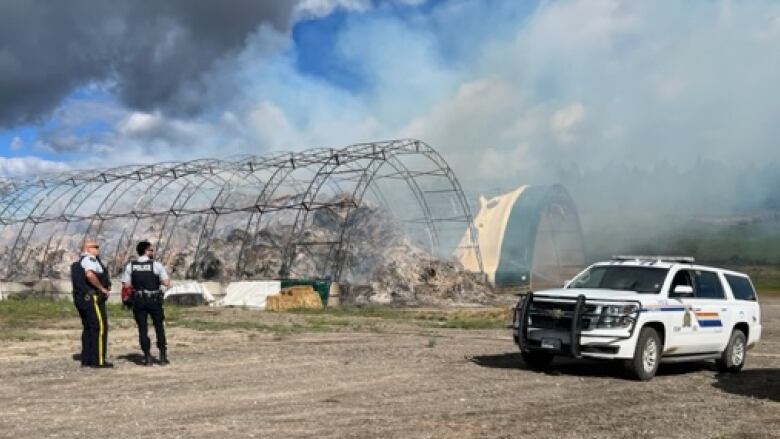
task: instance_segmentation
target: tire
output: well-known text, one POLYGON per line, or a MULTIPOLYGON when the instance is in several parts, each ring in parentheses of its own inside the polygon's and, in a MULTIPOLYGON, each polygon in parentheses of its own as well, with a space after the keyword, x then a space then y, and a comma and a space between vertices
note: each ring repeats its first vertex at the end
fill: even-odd
POLYGON ((640 332, 635 350, 634 357, 626 362, 627 370, 633 378, 643 381, 649 381, 655 376, 658 368, 663 350, 663 346, 656 330, 650 327, 643 327, 640 332))
POLYGON ((721 372, 738 373, 744 366, 746 354, 746 343, 747 339, 743 331, 739 329, 736 329, 732 331, 727 347, 723 352, 720 359, 716 361, 716 365, 721 372))
POLYGON ((547 368, 551 363, 554 358, 554 354, 546 352, 538 351, 522 351, 521 354, 523 360, 528 367, 533 370, 543 370, 547 368))

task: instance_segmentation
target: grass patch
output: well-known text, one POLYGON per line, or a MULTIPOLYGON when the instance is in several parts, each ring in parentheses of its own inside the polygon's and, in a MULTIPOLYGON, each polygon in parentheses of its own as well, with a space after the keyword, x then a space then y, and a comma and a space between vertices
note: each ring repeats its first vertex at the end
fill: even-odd
POLYGON ((303 323, 268 324, 256 321, 246 320, 232 321, 228 322, 224 321, 211 320, 191 318, 182 318, 169 323, 175 326, 187 328, 199 331, 213 331, 236 330, 273 333, 277 336, 282 336, 299 333, 314 332, 330 332, 337 331, 349 325, 349 322, 331 321, 324 319, 305 319, 303 323))
POLYGON ((212 320, 186 318, 183 318, 167 322, 174 326, 187 328, 199 331, 214 331, 235 330, 258 331, 276 331, 276 325, 267 325, 262 323, 251 321, 238 321, 228 322, 212 320))
POLYGON ((29 331, 17 329, 4 329, 0 331, 0 341, 29 341, 42 340, 47 338, 39 334, 29 331))
MULTIPOLYGON (((70 319, 79 319, 78 313, 73 303, 67 300, 13 296, 0 302, 0 321, 6 322, 4 326, 39 327, 42 323, 70 319)), ((122 308, 121 304, 107 303, 106 308, 110 320, 114 318, 132 318, 132 313, 122 308)))
MULTIPOLYGON (((500 329, 505 327, 509 317, 505 309, 476 309, 432 310, 410 309, 378 306, 364 307, 349 307, 317 309, 296 309, 288 312, 300 316, 285 322, 263 322, 260 315, 249 316, 242 313, 227 313, 222 310, 181 307, 166 304, 165 311, 168 325, 207 332, 226 331, 245 331, 251 334, 266 333, 273 334, 275 340, 281 340, 292 334, 355 331, 383 332, 383 321, 402 321, 412 323, 424 328, 489 329, 500 329)), ((43 339, 47 337, 35 333, 34 329, 43 329, 61 327, 62 322, 72 322, 74 327, 80 326, 78 313, 71 301, 40 298, 11 298, 0 302, 0 340, 22 341, 43 339)), ((107 304, 108 320, 119 327, 134 326, 132 312, 117 304, 107 304)), ((431 347, 435 346, 435 341, 431 341, 431 347)))
MULTIPOLYGON (((32 331, 36 329, 46 329, 60 327, 62 322, 72 322, 74 326, 80 326, 80 318, 74 304, 68 300, 36 297, 28 297, 12 296, 0 302, 0 340, 19 341, 41 340, 47 338, 32 331)), ((109 320, 109 324, 119 321, 133 321, 132 312, 122 308, 121 304, 108 303, 106 307, 109 320)), ((174 311, 175 316, 178 311, 174 311)))
POLYGON ((306 323, 313 326, 328 326, 343 327, 347 327, 351 326, 353 322, 347 319, 339 318, 334 318, 322 317, 316 316, 318 317, 309 317, 305 318, 306 323))
POLYGON ((41 322, 60 320, 79 317, 72 303, 64 300, 58 300, 35 298, 25 298, 11 297, 6 300, 0 301, 0 322, 2 322, 2 326, 13 328, 39 326, 41 322))
POLYGON ((454 318, 442 321, 427 321, 426 326, 431 327, 453 329, 479 330, 490 329, 505 329, 507 325, 507 322, 503 320, 497 321, 498 320, 475 319, 466 319, 454 318))
POLYGON ((386 306, 368 306, 364 307, 346 306, 335 308, 301 308, 291 309, 285 312, 296 314, 313 315, 324 315, 336 317, 359 317, 378 318, 396 320, 411 319, 410 310, 386 306))
MULTIPOLYGON (((408 321, 427 327, 459 329, 502 329, 506 327, 510 315, 508 310, 491 308, 485 309, 425 310, 408 309, 380 306, 357 307, 345 306, 346 307, 334 308, 310 309, 306 308, 289 310, 290 313, 307 315, 326 316, 338 318, 375 318, 389 320, 408 321)), ((352 323, 348 319, 346 324, 352 323)))

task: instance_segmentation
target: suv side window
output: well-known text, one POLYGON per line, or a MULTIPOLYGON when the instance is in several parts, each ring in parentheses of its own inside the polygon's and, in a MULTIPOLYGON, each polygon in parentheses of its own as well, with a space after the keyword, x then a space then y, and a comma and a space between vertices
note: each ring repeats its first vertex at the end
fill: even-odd
POLYGON ((721 282, 718 276, 715 272, 697 270, 694 272, 695 292, 695 298, 714 299, 725 299, 725 293, 721 282))
POLYGON ((690 270, 679 270, 675 275, 672 281, 669 291, 669 298, 685 297, 673 293, 675 288, 676 287, 681 285, 685 286, 689 286, 695 289, 690 270))
POLYGON ((756 294, 748 278, 741 276, 725 275, 727 281, 731 289, 736 300, 756 301, 756 294))

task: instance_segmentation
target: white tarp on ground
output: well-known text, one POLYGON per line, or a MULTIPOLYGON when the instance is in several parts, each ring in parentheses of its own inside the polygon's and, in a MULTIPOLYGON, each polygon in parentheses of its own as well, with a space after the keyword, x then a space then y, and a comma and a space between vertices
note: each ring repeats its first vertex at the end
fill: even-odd
POLYGON ((205 285, 197 282, 188 282, 184 283, 179 283, 175 284, 166 290, 164 294, 164 298, 167 299, 171 296, 201 296, 206 303, 211 303, 215 301, 214 296, 209 291, 205 285))
POLYGON ((242 281, 230 283, 227 287, 225 297, 216 304, 219 306, 230 306, 249 307, 265 309, 266 303, 266 298, 271 295, 279 294, 281 290, 281 281, 242 281))

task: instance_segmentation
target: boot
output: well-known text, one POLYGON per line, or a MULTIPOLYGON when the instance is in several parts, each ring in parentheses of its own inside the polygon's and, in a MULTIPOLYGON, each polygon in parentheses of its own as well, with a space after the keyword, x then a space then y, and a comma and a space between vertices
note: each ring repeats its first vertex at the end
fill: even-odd
POLYGON ((166 365, 170 363, 167 356, 167 350, 165 349, 160 349, 160 356, 159 360, 161 365, 166 365))
POLYGON ((152 364, 152 359, 149 351, 144 351, 144 357, 141 364, 145 366, 151 366, 152 364))

